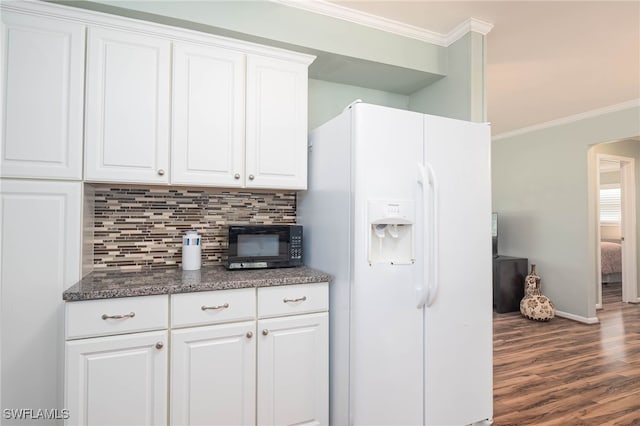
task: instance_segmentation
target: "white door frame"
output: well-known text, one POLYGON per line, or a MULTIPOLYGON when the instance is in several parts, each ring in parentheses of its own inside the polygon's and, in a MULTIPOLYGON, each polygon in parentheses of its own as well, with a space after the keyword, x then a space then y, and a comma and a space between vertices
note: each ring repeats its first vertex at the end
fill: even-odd
MULTIPOLYGON (((622 302, 638 303, 637 280, 636 229, 635 163, 635 158, 604 154, 597 154, 596 165, 596 190, 599 191, 600 185, 600 160, 620 161, 621 208, 622 264, 622 302)), ((598 288, 596 308, 602 308, 602 289, 600 241, 601 237, 600 228, 600 208, 598 200, 596 206, 596 215, 597 221, 596 240, 597 244, 596 263, 597 275, 596 280, 598 288)), ((594 199, 599 200, 599 195, 594 199)))
POLYGON ((637 272, 636 203, 635 168, 635 160, 632 158, 627 158, 621 161, 621 167, 620 171, 621 179, 621 206, 622 220, 621 224, 622 232, 622 258, 623 302, 638 302, 637 287, 637 272))

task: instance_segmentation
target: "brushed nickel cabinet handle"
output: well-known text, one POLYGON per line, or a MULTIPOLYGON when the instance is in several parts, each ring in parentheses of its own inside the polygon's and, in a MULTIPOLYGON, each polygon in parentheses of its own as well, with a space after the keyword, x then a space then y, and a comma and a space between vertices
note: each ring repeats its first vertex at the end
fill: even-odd
POLYGON ((304 296, 302 297, 293 299, 289 299, 285 298, 283 300, 284 303, 293 303, 305 301, 307 300, 306 296, 304 296))
POLYGON ((164 343, 161 341, 160 341, 156 343, 155 347, 159 350, 163 348, 164 347, 164 343))
POLYGON ((121 319, 132 318, 135 316, 135 312, 130 312, 129 314, 116 315, 112 315, 104 314, 100 317, 104 320, 111 319, 121 319))
POLYGON ((249 180, 253 180, 255 179, 254 175, 251 174, 248 176, 249 180))
POLYGON ((163 176, 165 173, 164 169, 160 169, 157 171, 158 175, 163 176))
POLYGON ((253 333, 250 331, 246 333, 246 337, 249 339, 253 337, 253 333))
POLYGON ((203 305, 201 308, 203 311, 210 310, 216 310, 225 309, 229 308, 229 304, 227 303, 222 304, 224 305, 210 306, 203 305))
POLYGON ((239 173, 237 173, 234 175, 234 179, 238 180, 241 177, 239 173))
POLYGON ((262 332, 263 335, 266 336, 269 334, 269 330, 267 329, 263 329, 262 332))

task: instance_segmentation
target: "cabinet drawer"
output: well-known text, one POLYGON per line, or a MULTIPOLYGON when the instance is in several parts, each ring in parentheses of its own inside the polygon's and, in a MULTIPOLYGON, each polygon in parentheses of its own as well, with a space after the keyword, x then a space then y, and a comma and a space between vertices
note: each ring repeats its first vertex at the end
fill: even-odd
POLYGON ((108 299, 71 302, 67 302, 65 306, 66 312, 66 339, 73 339, 97 336, 112 335, 149 330, 164 329, 168 328, 168 295, 148 296, 108 299))
POLYGON ((171 327, 185 327, 235 321, 253 320, 256 316, 256 301, 255 288, 186 293, 172 295, 171 302, 172 312, 171 327))
POLYGON ((260 318, 299 314, 313 312, 320 312, 328 310, 328 283, 318 283, 314 284, 306 284, 258 288, 258 317, 260 318))

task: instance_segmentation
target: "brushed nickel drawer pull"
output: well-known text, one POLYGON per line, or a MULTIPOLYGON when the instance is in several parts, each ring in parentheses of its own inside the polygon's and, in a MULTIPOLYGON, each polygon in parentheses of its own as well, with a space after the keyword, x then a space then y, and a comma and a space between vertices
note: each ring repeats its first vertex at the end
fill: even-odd
POLYGON ((130 312, 129 314, 117 315, 111 315, 103 314, 101 318, 104 320, 111 319, 121 319, 132 318, 135 316, 135 312, 130 312))
POLYGON ((204 305, 200 308, 204 311, 209 310, 217 310, 230 308, 228 303, 224 303, 223 305, 213 306, 206 306, 204 305))
POLYGON ((285 298, 283 300, 284 303, 294 303, 299 302, 306 301, 306 296, 304 296, 302 297, 293 299, 289 299, 285 298))

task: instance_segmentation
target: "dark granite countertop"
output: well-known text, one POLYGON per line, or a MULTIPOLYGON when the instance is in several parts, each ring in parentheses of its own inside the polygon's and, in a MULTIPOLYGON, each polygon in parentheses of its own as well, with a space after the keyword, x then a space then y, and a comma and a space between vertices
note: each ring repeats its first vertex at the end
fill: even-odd
POLYGON ((332 276, 305 266, 290 268, 251 270, 239 270, 229 271, 221 266, 209 266, 197 271, 183 271, 179 269, 161 269, 150 271, 127 272, 119 271, 95 271, 87 275, 63 293, 63 301, 74 301, 150 295, 184 293, 202 291, 275 286, 297 284, 306 284, 332 281, 332 276))

